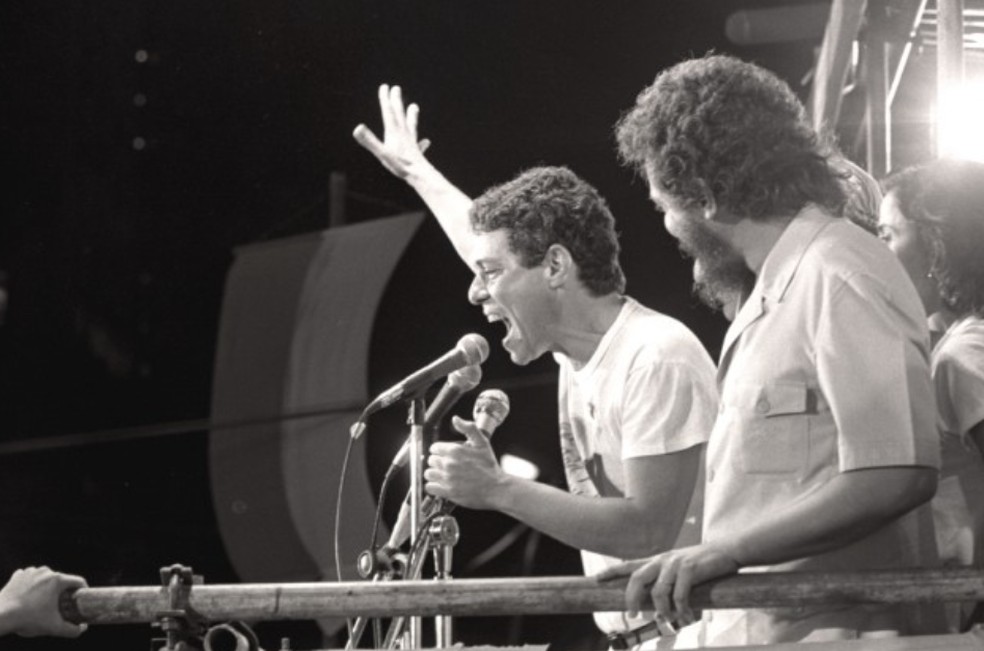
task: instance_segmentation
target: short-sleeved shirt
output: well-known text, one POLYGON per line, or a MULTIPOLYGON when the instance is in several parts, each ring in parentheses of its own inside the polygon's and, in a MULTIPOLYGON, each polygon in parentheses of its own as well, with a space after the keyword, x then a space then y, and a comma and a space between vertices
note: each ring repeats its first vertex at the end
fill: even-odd
POLYGON ((943 430, 948 433, 963 437, 973 427, 984 420, 984 318, 971 315, 956 321, 949 327, 933 351, 932 372, 943 430))
MULTIPOLYGON (((696 336, 679 321, 647 308, 627 296, 620 312, 586 365, 577 370, 564 355, 554 355, 560 367, 558 404, 561 445, 570 492, 591 497, 625 497, 625 461, 634 458, 678 452, 707 442, 716 415, 717 399, 714 363, 696 336)), ((606 632, 625 630, 648 622, 641 617, 631 621, 620 613, 597 613, 594 620, 606 632)), ((700 539, 699 489, 698 498, 692 501, 678 544, 694 544, 700 539)), ((586 574, 594 574, 611 565, 626 560, 582 550, 582 559, 586 574)))
MULTIPOLYGON (((791 221, 766 258, 755 286, 726 334, 719 367, 720 413, 708 444, 704 536, 706 541, 725 540, 767 515, 789 507, 842 472, 892 466, 940 467, 939 445, 935 422, 935 404, 929 374, 929 341, 924 310, 914 288, 896 258, 882 244, 847 221, 829 216, 811 205, 791 221)), ((750 645, 832 637, 844 639, 870 628, 901 627, 906 616, 890 608, 831 607, 780 609, 706 611, 704 625, 708 645, 750 645)), ((838 571, 935 565, 937 561, 930 509, 922 507, 858 541, 838 549, 778 565, 744 569, 748 571, 838 571)))
MULTIPOLYGON (((956 321, 949 326, 933 350, 931 368, 940 420, 942 457, 942 466, 939 486, 932 502, 939 553, 944 566, 984 566, 984 459, 977 444, 969 435, 969 431, 984 419, 984 319, 971 315, 956 321)), ((951 629, 958 632, 975 604, 948 604, 951 629)))

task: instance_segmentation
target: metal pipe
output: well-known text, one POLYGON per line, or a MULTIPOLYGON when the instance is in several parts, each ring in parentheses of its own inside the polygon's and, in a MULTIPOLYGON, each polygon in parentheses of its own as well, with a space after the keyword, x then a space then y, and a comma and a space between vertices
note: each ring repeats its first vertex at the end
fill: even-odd
POLYGON ((926 10, 927 0, 919 0, 919 3, 914 14, 913 23, 893 74, 888 93, 887 104, 890 110, 899 87, 909 59, 913 46, 913 42, 917 37, 920 25, 926 10))

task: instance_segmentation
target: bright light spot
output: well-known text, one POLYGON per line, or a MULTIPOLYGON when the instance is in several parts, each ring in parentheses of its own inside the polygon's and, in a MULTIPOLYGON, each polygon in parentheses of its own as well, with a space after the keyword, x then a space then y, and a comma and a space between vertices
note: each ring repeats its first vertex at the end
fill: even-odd
POLYGON ((145 149, 147 144, 145 139, 138 136, 132 139, 132 148, 137 151, 141 151, 145 149))
POLYGON ((539 467, 534 463, 526 459, 513 455, 507 453, 502 455, 500 459, 500 463, 502 470, 506 473, 517 477, 531 480, 535 480, 539 475, 539 467))
POLYGON ((139 63, 143 63, 148 62, 149 56, 148 50, 140 49, 135 52, 134 57, 135 61, 139 63))
POLYGON ((971 80, 964 83, 962 88, 956 88, 943 93, 940 98, 940 105, 937 113, 938 149, 940 157, 946 157, 970 160, 984 161, 984 122, 980 119, 981 108, 984 104, 984 80, 971 80))

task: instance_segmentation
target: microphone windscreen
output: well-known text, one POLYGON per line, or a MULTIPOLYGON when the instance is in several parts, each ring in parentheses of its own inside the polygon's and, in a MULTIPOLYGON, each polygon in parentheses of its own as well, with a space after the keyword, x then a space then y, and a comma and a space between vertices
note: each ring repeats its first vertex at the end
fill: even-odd
POLYGON ((475 388, 481 382, 482 374, 481 367, 477 365, 470 365, 449 374, 447 382, 459 391, 465 393, 475 388))
POLYGON ((471 333, 462 337, 458 342, 456 348, 464 354, 467 365, 480 365, 486 360, 489 354, 489 345, 486 339, 480 335, 475 333, 471 333))
POLYGON ((510 408, 509 398, 503 391, 496 389, 488 389, 478 395, 473 410, 473 418, 476 425, 485 435, 490 437, 497 427, 499 427, 508 415, 510 408))

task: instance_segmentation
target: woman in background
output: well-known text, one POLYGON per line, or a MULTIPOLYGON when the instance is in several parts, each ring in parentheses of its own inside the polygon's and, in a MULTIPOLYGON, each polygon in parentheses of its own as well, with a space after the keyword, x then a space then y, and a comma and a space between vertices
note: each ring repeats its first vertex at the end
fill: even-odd
MULTIPOLYGON (((984 458, 981 453, 984 448, 984 164, 966 161, 940 160, 895 174, 883 182, 885 197, 881 205, 878 228, 879 235, 897 255, 916 286, 928 316, 933 347, 931 365, 941 429, 942 469, 937 494, 933 501, 938 546, 944 566, 984 566, 984 458)), ((953 604, 949 621, 955 630, 963 630, 972 620, 972 604, 953 604)))

